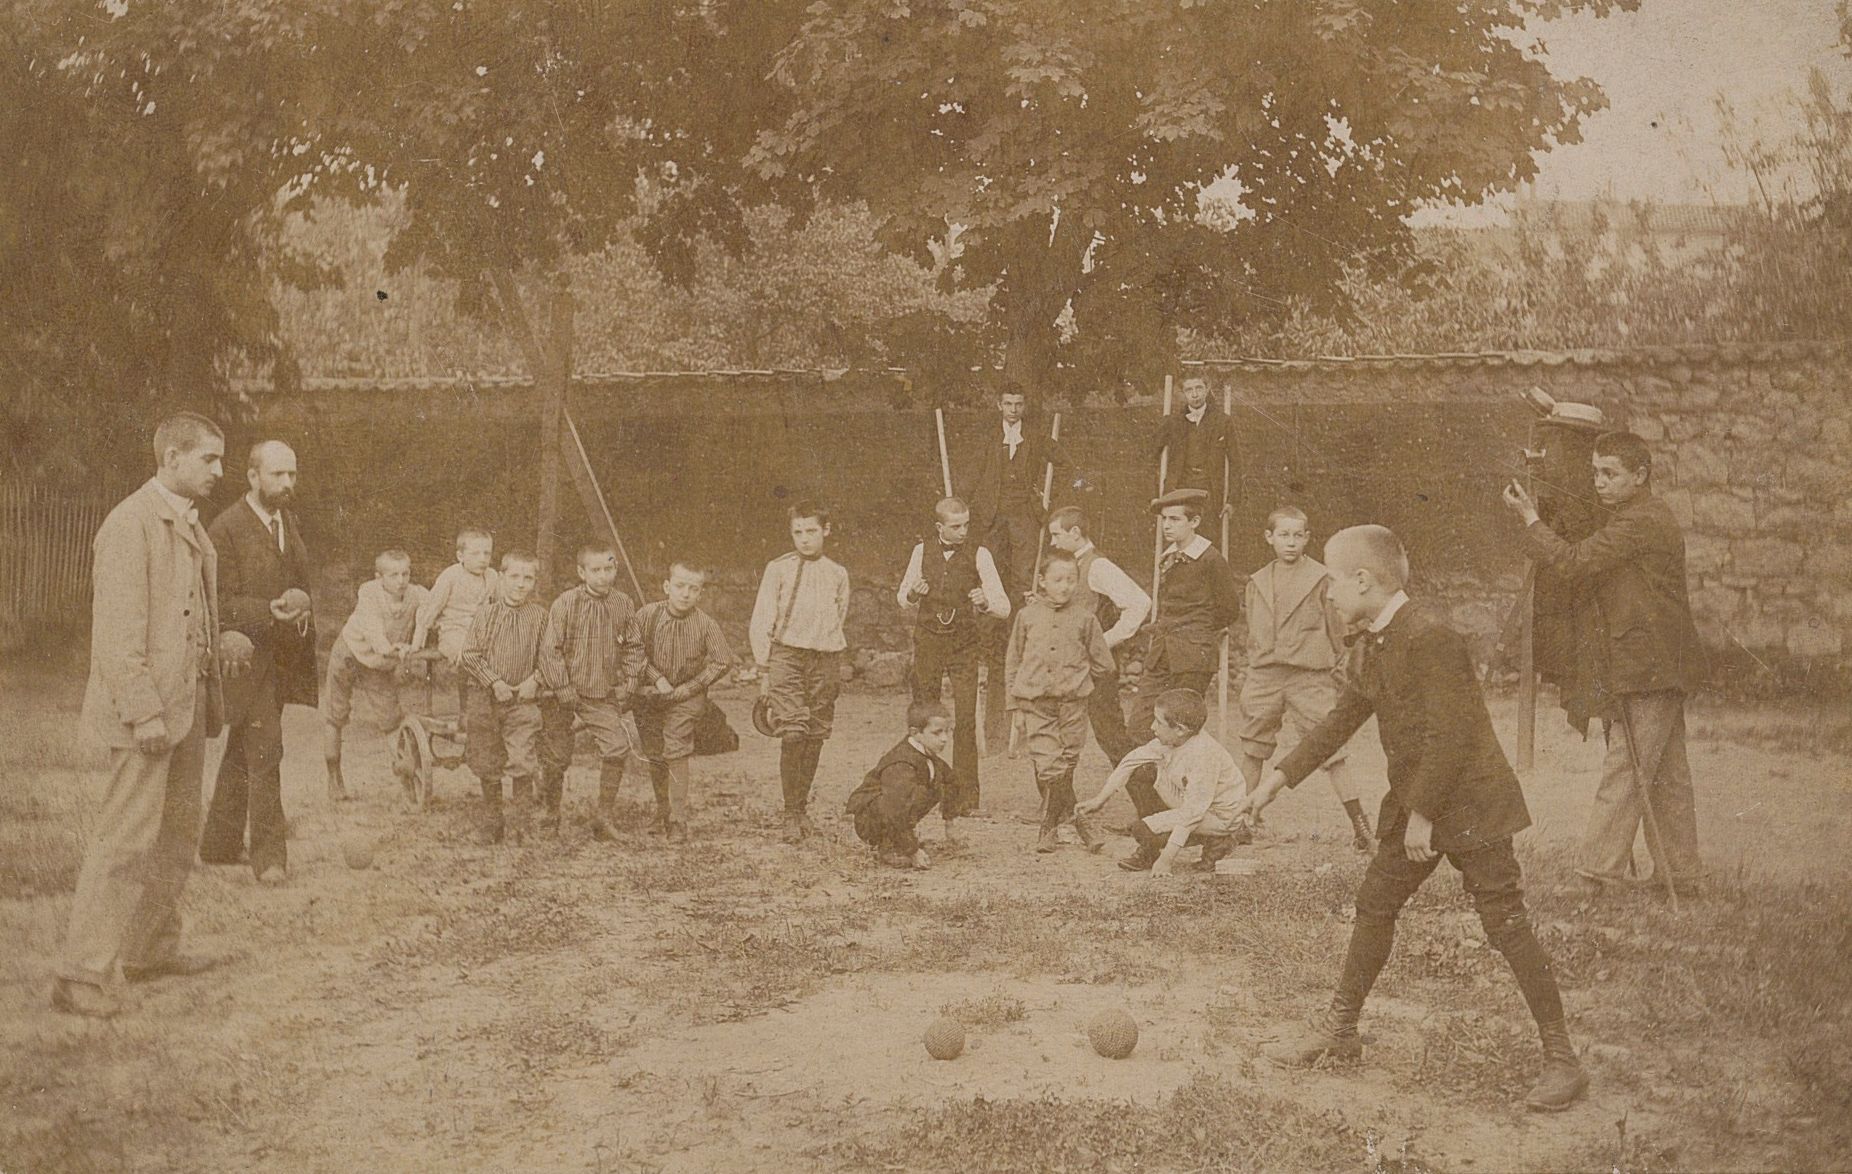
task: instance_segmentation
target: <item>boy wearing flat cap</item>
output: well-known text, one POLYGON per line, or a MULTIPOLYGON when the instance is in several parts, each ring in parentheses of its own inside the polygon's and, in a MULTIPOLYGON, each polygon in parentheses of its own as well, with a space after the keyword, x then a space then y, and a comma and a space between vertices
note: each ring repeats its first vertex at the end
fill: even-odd
POLYGON ((1153 738, 1152 716, 1157 698, 1169 690, 1188 689, 1205 695, 1218 663, 1218 641, 1222 632, 1239 618, 1242 590, 1227 562, 1207 538, 1198 534, 1208 493, 1201 489, 1181 489, 1152 500, 1150 509, 1158 518, 1165 546, 1160 559, 1155 618, 1151 626, 1150 644, 1128 724, 1128 732, 1138 745, 1153 738))

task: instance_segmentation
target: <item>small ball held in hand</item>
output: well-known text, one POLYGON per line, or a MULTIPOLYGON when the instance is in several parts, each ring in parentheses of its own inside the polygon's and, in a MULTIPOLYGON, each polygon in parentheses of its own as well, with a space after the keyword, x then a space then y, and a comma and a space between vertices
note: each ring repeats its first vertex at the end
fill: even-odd
POLYGON ((357 831, 348 833, 342 840, 342 852, 346 863, 351 869, 362 870, 370 868, 374 861, 375 849, 375 840, 369 835, 357 831))
POLYGON ((928 1026, 924 1036, 924 1044, 930 1056, 937 1060, 953 1060, 961 1054, 965 1045, 965 1033, 961 1024, 948 1017, 941 1017, 928 1026))
POLYGON ((1116 1060, 1126 1058, 1132 1054, 1138 1042, 1138 1028, 1132 1017, 1121 1008, 1102 1012, 1093 1019, 1088 1028, 1089 1038, 1096 1052, 1103 1057, 1116 1060))
POLYGON ((310 610, 311 602, 309 595, 303 589, 291 587, 283 592, 280 599, 285 608, 294 613, 299 614, 305 613, 310 610))

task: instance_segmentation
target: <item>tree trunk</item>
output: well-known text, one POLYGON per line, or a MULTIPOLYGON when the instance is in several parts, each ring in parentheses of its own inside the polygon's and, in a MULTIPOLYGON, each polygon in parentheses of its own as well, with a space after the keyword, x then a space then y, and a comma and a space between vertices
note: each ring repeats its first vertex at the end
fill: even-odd
POLYGON ((540 411, 539 464, 539 512, 535 545, 542 596, 550 590, 559 524, 559 476, 565 402, 572 369, 572 301, 564 276, 556 275, 552 285, 547 338, 540 338, 526 312, 512 273, 500 268, 489 275, 508 324, 533 373, 540 411))
POLYGON ((1020 385, 1032 400, 1050 395, 1061 386, 1058 370, 1059 333, 1058 319, 1079 284, 1084 245, 1070 218, 1059 221, 1051 242, 1048 222, 1034 217, 1016 226, 1011 233, 1010 260, 1003 306, 1007 329, 1003 368, 1005 381, 1020 385))

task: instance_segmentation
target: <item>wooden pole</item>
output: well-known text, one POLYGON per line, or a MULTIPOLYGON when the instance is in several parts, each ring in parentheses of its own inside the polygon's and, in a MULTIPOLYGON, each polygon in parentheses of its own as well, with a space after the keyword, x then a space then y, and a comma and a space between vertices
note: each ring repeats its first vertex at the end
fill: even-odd
POLYGON ((542 401, 539 520, 536 550, 542 584, 550 583, 559 540, 560 491, 562 444, 564 436, 565 401, 572 368, 572 298, 562 284, 554 290, 549 307, 549 327, 546 342, 548 364, 540 377, 542 401))
POLYGON ((1520 657, 1520 719, 1516 748, 1516 770, 1528 772, 1534 767, 1537 700, 1537 680, 1534 657, 1535 564, 1526 575, 1521 602, 1520 657))
POLYGON ((562 438, 568 473, 580 494, 582 505, 594 522, 602 522, 606 533, 613 543, 624 565, 639 605, 646 598, 599 483, 571 414, 568 410, 563 413, 564 431, 562 438))
MULTIPOLYGON (((1231 634, 1224 628, 1220 644, 1220 667, 1218 693, 1218 739, 1227 742, 1231 634)), ((1220 510, 1222 555, 1226 561, 1230 554, 1230 517, 1227 509, 1228 489, 1233 472, 1228 458, 1226 444, 1223 449, 1223 506, 1220 510)), ((1232 429, 1232 387, 1225 387, 1223 409, 1228 421, 1227 426, 1232 429)))
POLYGON ((1036 559, 1032 576, 1031 591, 1038 582, 1043 560, 1043 555, 1047 542, 1046 524, 1052 498, 1053 457, 1052 446, 1059 442, 1060 413, 1053 414, 1051 425, 1051 450, 1048 458, 1045 462, 1044 479, 1041 495, 1042 511, 1042 528, 1037 537, 1036 559))
POLYGON ((950 468, 943 409, 935 407, 935 418, 937 433, 937 442, 942 474, 944 497, 949 498, 953 496, 953 483, 950 468))
MULTIPOLYGON (((1155 621, 1158 616, 1158 600, 1163 548, 1161 521, 1154 525, 1154 542, 1151 620, 1155 621)), ((1163 496, 1166 486, 1168 463, 1168 443, 1161 449, 1157 481, 1157 497, 1163 496)), ((1173 377, 1167 373, 1165 377, 1162 405, 1162 416, 1167 419, 1171 412, 1173 389, 1173 377)))

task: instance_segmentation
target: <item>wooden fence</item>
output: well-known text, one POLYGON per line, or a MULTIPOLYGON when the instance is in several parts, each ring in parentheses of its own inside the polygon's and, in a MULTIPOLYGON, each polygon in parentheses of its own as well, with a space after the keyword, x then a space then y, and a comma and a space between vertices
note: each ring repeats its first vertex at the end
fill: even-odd
POLYGON ((103 497, 71 496, 26 484, 0 484, 0 645, 10 645, 31 637, 37 631, 67 629, 81 624, 88 618, 91 596, 92 541, 113 503, 103 497))

